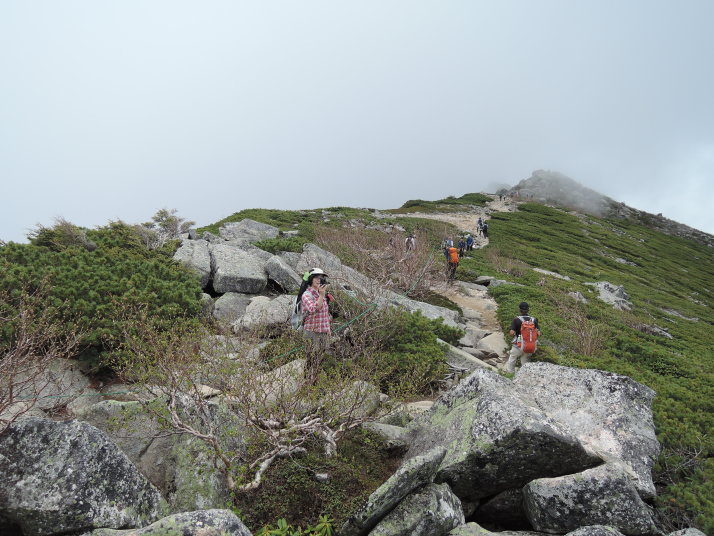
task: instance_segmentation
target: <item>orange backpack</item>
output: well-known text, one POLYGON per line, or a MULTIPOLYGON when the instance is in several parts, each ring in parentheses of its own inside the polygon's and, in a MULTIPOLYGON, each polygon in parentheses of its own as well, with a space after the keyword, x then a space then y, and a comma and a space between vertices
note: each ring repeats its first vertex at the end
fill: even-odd
POLYGON ((533 316, 519 316, 522 322, 521 324, 520 333, 521 340, 518 345, 522 352, 530 354, 535 352, 537 348, 538 331, 535 325, 533 316))
POLYGON ((452 247, 448 249, 449 253, 449 262, 453 264, 458 264, 459 260, 458 250, 456 248, 452 247))

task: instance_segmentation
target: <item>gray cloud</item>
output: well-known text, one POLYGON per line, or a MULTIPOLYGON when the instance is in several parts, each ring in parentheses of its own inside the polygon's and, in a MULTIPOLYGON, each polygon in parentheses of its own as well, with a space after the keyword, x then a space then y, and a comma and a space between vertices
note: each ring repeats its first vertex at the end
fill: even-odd
POLYGON ((708 104, 713 90, 714 38, 708 26, 714 15, 714 4, 707 1, 580 1, 427 2, 421 1, 279 3, 218 1, 202 3, 167 1, 102 4, 83 0, 71 3, 7 3, 0 7, 0 172, 3 192, 0 238, 18 240, 37 222, 49 224, 56 215, 92 228, 114 218, 144 222, 159 207, 175 207, 183 215, 206 225, 240 209, 253 207, 308 208, 339 205, 393 207, 410 198, 436 198, 484 189, 492 183, 515 184, 536 169, 558 170, 593 189, 629 204, 714 233, 705 190, 714 175, 714 108, 708 104))

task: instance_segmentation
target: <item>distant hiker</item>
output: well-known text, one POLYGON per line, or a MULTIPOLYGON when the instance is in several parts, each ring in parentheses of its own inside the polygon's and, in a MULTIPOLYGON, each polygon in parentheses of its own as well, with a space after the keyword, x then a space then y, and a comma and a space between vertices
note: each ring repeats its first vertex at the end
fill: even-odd
POLYGON ((452 246, 447 249, 447 278, 450 283, 455 279, 455 275, 459 262, 459 255, 458 250, 452 246))
POLYGON ((484 238, 488 238, 488 225, 485 221, 482 225, 482 233, 484 238))
POLYGON ((521 361, 521 365, 528 363, 530 358, 537 348, 537 339, 540 333, 538 321, 535 317, 528 315, 529 309, 529 305, 525 302, 520 302, 519 307, 520 315, 513 319, 509 333, 513 336, 512 345, 506 367, 507 372, 514 373, 517 360, 520 356, 521 361))
POLYGON ((405 243, 405 247, 406 251, 411 251, 415 249, 416 247, 416 240, 415 235, 411 234, 406 238, 405 243))
POLYGON ((481 236, 482 234, 483 220, 480 216, 477 221, 476 231, 478 236, 481 236))
POLYGON ((458 254, 460 258, 463 257, 466 246, 465 238, 461 237, 460 238, 458 242, 458 254))
POLYGON ((304 314, 303 327, 306 340, 306 354, 305 377, 309 382, 314 384, 319 376, 321 363, 325 353, 328 349, 331 331, 330 324, 329 302, 331 298, 327 293, 327 274, 319 268, 313 268, 307 276, 307 287, 300 297, 301 309, 304 314))
POLYGON ((466 240, 466 250, 469 251, 473 250, 474 240, 474 238, 469 234, 468 233, 466 240))

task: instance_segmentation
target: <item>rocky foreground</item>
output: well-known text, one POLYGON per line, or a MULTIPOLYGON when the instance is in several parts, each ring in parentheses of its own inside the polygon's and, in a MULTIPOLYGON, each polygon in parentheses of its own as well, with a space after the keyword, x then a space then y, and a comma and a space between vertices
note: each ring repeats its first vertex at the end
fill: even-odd
MULTIPOLYGON (((626 377, 604 371, 575 369, 544 363, 527 364, 511 380, 500 375, 493 366, 506 356, 503 335, 491 328, 487 306, 480 311, 465 309, 465 316, 384 290, 378 295, 383 305, 401 306, 466 329, 459 346, 447 348, 450 365, 467 376, 433 403, 405 405, 369 427, 406 451, 403 464, 337 532, 342 536, 459 536, 492 534, 482 526, 503 528, 509 536, 542 533, 584 536, 659 535, 650 503, 656 493, 651 472, 659 451, 651 412, 654 391, 626 377)), ((223 508, 229 501, 229 488, 207 458, 203 459, 190 438, 160 435, 159 425, 143 412, 137 400, 94 390, 70 362, 64 362, 46 383, 58 392, 76 391, 77 399, 67 406, 71 419, 60 421, 46 417, 55 402, 42 402, 0 436, 0 534, 31 536, 89 535, 244 536, 252 534, 232 512, 223 508)), ((221 236, 185 241, 176 257, 194 268, 216 297, 205 296, 207 311, 239 331, 256 323, 284 323, 292 301, 285 295, 270 298, 262 294, 270 282, 290 293, 299 283, 301 270, 320 265, 344 287, 371 294, 370 280, 320 248, 308 244, 302 254, 272 255, 250 245, 251 240, 278 235, 276 229, 249 221, 227 226, 221 236)), ((212 417, 219 425, 240 431, 241 421, 220 394, 219 385, 206 378, 206 397, 211 397, 212 417)), ((297 360, 274 372, 271 382, 302 379, 302 362, 297 360)), ((485 286, 462 285, 462 299, 485 298, 485 286)), ((692 529, 672 534, 679 536, 701 536, 702 532, 692 529)), ((237 433, 235 449, 243 446, 237 433)))

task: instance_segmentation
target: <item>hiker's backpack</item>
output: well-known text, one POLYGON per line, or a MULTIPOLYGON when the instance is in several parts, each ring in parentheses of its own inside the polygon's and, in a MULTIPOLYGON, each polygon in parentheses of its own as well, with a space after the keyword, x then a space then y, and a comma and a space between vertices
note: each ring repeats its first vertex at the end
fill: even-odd
POLYGON ((538 331, 535 325, 534 317, 528 316, 520 316, 517 318, 521 319, 520 338, 520 342, 518 345, 522 352, 530 354, 535 352, 537 348, 538 331))
POLYGON ((303 323, 305 316, 304 312, 302 310, 302 305, 301 300, 297 299, 291 314, 290 322, 293 329, 299 330, 303 328, 303 323))
POLYGON ((459 261, 459 257, 458 252, 455 248, 451 247, 453 248, 449 248, 448 253, 449 251, 449 262, 453 264, 457 264, 459 261))

